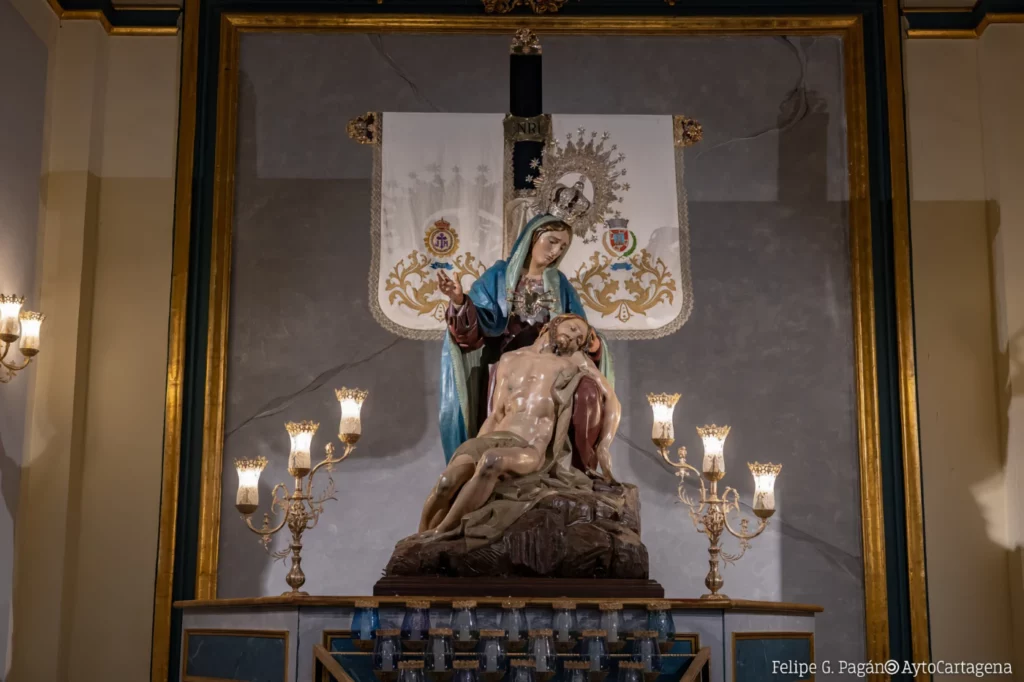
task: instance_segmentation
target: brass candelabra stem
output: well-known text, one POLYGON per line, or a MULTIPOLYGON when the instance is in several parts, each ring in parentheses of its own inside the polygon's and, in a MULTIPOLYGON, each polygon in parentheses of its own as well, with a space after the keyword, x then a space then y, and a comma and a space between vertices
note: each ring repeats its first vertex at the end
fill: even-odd
POLYGON ((284 596, 308 595, 299 589, 305 584, 305 576, 301 566, 302 538, 304 532, 316 527, 326 500, 335 500, 336 487, 331 474, 334 465, 343 461, 352 453, 359 438, 359 434, 340 434, 339 438, 345 447, 340 457, 334 457, 335 448, 331 442, 325 446, 326 458, 310 469, 289 466, 289 472, 294 478, 294 489, 289 494, 286 484, 278 484, 273 488, 270 512, 264 513, 262 526, 258 528, 252 524, 252 514, 256 509, 242 504, 237 505, 249 529, 260 536, 265 550, 276 560, 282 560, 291 555, 291 566, 286 578, 287 583, 292 589, 284 596), (286 525, 291 533, 291 541, 287 549, 271 552, 269 548, 272 536, 286 525), (318 471, 323 468, 327 471, 327 487, 319 496, 313 497, 313 480, 318 471), (272 526, 271 516, 280 512, 284 516, 276 526, 272 526))
POLYGON ((739 532, 730 525, 729 516, 732 512, 740 513, 739 494, 734 488, 726 487, 722 495, 718 495, 718 483, 725 474, 720 471, 701 472, 686 462, 686 448, 678 448, 678 462, 670 458, 669 447, 673 444, 673 439, 653 439, 662 458, 675 469, 679 480, 677 492, 679 499, 688 507, 689 515, 696 529, 709 538, 709 571, 704 581, 710 593, 702 595, 701 599, 724 600, 729 598, 720 593, 724 581, 719 569, 720 561, 732 564, 739 560, 750 546, 750 541, 760 535, 767 528, 768 520, 774 513, 774 509, 755 509, 755 514, 759 517, 758 528, 750 533, 748 519, 741 517, 739 532), (739 540, 740 550, 736 555, 723 551, 719 541, 725 531, 739 540), (685 487, 685 477, 688 472, 693 474, 700 483, 700 499, 695 501, 688 494, 685 487))
POLYGON ((0 338, 0 383, 8 383, 15 377, 16 373, 26 368, 34 359, 35 353, 29 354, 25 352, 27 349, 22 350, 23 357, 25 358, 23 363, 17 364, 6 360, 11 348, 14 347, 14 343, 4 341, 0 338))

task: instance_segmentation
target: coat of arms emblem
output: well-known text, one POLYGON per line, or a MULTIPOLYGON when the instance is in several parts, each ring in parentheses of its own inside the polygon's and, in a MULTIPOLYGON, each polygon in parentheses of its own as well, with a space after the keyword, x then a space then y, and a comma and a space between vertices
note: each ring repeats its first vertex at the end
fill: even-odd
MULTIPOLYGON (((628 227, 628 219, 618 217, 607 220, 607 228, 603 240, 605 249, 614 259, 625 259, 632 255, 637 247, 637 237, 628 227)), ((624 268, 613 266, 613 269, 631 269, 626 263, 624 268)), ((623 265, 618 263, 615 265, 623 265)))
POLYGON ((457 251, 459 243, 458 235, 449 222, 442 218, 435 222, 433 226, 428 229, 424 238, 424 243, 426 248, 435 258, 442 259, 446 259, 457 251))

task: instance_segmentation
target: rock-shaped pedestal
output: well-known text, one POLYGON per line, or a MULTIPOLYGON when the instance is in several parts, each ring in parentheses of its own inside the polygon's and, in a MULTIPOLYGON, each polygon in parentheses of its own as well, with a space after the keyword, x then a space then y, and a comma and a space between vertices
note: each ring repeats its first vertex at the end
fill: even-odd
POLYGON ((487 546, 470 548, 464 537, 426 542, 407 538, 398 543, 384 572, 386 577, 438 576, 453 577, 501 577, 592 578, 647 580, 649 575, 648 553, 640 538, 640 505, 638 488, 630 484, 607 484, 595 480, 593 492, 576 490, 567 494, 557 493, 543 498, 505 530, 502 536, 487 546), (609 505, 609 498, 620 503, 609 505))

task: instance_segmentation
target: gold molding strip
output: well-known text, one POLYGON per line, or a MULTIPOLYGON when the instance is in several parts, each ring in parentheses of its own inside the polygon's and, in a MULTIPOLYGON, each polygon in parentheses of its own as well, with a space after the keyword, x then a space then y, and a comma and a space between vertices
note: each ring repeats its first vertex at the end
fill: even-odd
MULTIPOLYGON (((104 12, 98 9, 82 10, 65 10, 60 4, 59 0, 48 0, 48 4, 59 20, 92 20, 97 21, 101 24, 108 35, 127 36, 173 36, 178 34, 178 26, 113 26, 104 12)), ((151 5, 145 6, 128 6, 114 5, 114 10, 151 11, 181 11, 180 7, 151 5)))
MULTIPOLYGON (((925 29, 921 28, 917 29, 909 28, 906 32, 907 38, 918 39, 978 39, 990 25, 999 24, 1009 24, 1024 23, 1024 13, 986 13, 976 27, 959 29, 925 29)), ((926 8, 928 9, 903 10, 904 15, 916 13, 930 12, 945 12, 958 11, 952 8, 947 10, 937 8, 926 8)))
POLYGON ((844 42, 844 72, 847 76, 845 93, 848 136, 851 270, 860 464, 861 504, 865 594, 867 655, 870 660, 889 660, 889 646, 886 561, 882 495, 881 450, 879 427, 877 369, 870 190, 869 180, 864 41, 863 26, 859 23, 844 42))
MULTIPOLYGON (((906 134, 905 130, 902 51, 898 0, 883 0, 884 37, 892 201, 894 280, 898 344, 902 461, 903 466, 911 640, 913 660, 919 662, 930 661, 929 628, 920 454, 912 291, 906 134)), ((928 682, 932 677, 924 670, 918 678, 928 682)))
POLYGON ((219 549, 220 514, 222 487, 228 325, 229 321, 234 194, 237 129, 239 32, 232 26, 227 15, 222 15, 219 63, 213 199, 213 231, 211 247, 210 283, 202 467, 202 481, 196 586, 196 598, 211 599, 216 597, 219 549))
MULTIPOLYGON (((252 607, 354 607, 357 601, 366 600, 366 596, 295 596, 286 594, 277 596, 178 601, 174 603, 174 608, 223 608, 232 609, 252 607)), ((712 600, 696 599, 666 599, 656 601, 663 602, 671 609, 684 610, 728 610, 736 612, 805 615, 820 613, 825 610, 819 605, 735 599, 712 600)), ((448 597, 412 597, 407 596, 373 597, 381 605, 404 605, 413 599, 437 605, 449 604, 456 598, 448 597)), ((473 599, 481 606, 501 607, 508 597, 459 597, 458 600, 473 599)), ((529 606, 549 607, 561 600, 556 598, 522 598, 529 606)), ((618 599, 625 607, 646 607, 653 601, 648 598, 618 599)), ((573 600, 574 604, 595 607, 606 599, 597 597, 573 600)))
POLYGON ((160 517, 152 635, 151 682, 167 682, 169 665, 177 514, 182 427, 183 379, 185 360, 188 280, 190 254, 192 187, 197 107, 197 78, 199 43, 199 0, 187 0, 184 9, 184 27, 182 43, 175 200, 175 209, 172 263, 162 480, 161 484, 160 517))
POLYGON ((644 35, 756 35, 843 34, 861 20, 856 16, 732 17, 657 17, 466 16, 320 14, 267 14, 233 13, 224 15, 233 26, 242 31, 308 32, 315 31, 342 32, 445 33, 461 33, 472 32, 502 34, 528 27, 537 34, 554 33, 585 35, 617 34, 644 35))

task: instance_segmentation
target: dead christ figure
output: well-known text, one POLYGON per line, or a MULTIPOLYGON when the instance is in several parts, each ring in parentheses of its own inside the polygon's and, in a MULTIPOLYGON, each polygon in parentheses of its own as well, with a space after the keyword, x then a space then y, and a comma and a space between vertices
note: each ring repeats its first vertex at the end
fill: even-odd
POLYGON ((457 528, 465 516, 479 509, 487 503, 500 479, 506 476, 525 476, 539 472, 551 464, 553 439, 565 440, 565 434, 556 434, 557 425, 566 421, 559 418, 572 408, 572 389, 584 375, 593 378, 600 388, 604 403, 603 427, 596 450, 596 460, 606 481, 613 482, 609 448, 617 430, 621 414, 620 405, 609 383, 583 351, 593 332, 587 322, 579 316, 567 314, 554 318, 531 346, 504 354, 497 366, 491 412, 475 437, 458 448, 426 501, 419 526, 420 532, 443 533, 457 528))

